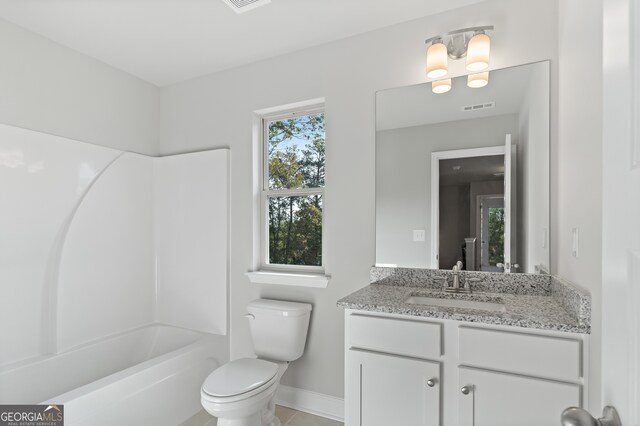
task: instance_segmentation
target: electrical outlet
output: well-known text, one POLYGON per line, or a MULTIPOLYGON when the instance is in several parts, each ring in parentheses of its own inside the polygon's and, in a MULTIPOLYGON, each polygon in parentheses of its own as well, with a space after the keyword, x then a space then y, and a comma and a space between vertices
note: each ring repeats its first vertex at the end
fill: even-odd
POLYGON ((425 230, 413 230, 413 241, 416 242, 424 242, 425 240, 425 230))
POLYGON ((579 252, 579 228, 572 228, 572 256, 576 258, 578 258, 579 252))

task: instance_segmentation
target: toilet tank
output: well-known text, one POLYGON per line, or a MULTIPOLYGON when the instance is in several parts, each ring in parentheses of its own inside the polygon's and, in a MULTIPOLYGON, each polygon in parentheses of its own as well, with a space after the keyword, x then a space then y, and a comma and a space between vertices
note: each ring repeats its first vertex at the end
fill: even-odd
POLYGON ((311 304, 265 299, 258 299, 249 303, 247 307, 250 327, 255 353, 258 357, 278 361, 292 361, 297 359, 303 354, 306 341, 311 309, 311 304))

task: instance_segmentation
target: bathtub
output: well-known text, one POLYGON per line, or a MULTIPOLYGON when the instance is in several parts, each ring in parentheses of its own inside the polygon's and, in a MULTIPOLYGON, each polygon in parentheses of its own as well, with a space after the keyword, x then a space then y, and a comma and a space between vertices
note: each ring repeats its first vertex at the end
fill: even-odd
POLYGON ((224 336, 213 335, 165 325, 155 324, 91 342, 58 354, 44 356, 0 368, 0 404, 64 404, 65 426, 88 425, 94 426, 109 425, 160 425, 175 426, 200 410, 200 388, 206 376, 218 366, 228 361, 228 339, 224 336))

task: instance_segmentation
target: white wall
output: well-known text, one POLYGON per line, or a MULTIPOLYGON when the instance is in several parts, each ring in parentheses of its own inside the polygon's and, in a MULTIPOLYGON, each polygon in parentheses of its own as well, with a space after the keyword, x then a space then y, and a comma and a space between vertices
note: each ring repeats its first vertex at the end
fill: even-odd
POLYGON ((592 297, 592 326, 590 354, 590 393, 588 397, 592 411, 596 414, 600 411, 601 319, 602 233, 602 19, 602 0, 561 0, 559 11, 559 44, 558 141, 557 150, 552 149, 552 177, 552 225, 552 240, 551 251, 555 272, 560 276, 589 290, 592 297), (572 256, 572 228, 579 228, 579 254, 577 258, 572 256))
POLYGON ((377 132, 376 155, 376 262, 380 264, 395 264, 405 267, 429 267, 431 263, 430 255, 431 245, 431 152, 504 145, 505 134, 512 133, 513 142, 517 144, 518 122, 518 114, 508 114, 477 119, 456 121, 377 132), (425 242, 413 242, 412 230, 424 229, 426 237, 425 242))
POLYGON ((115 148, 148 154, 156 154, 158 140, 159 88, 89 57, 67 48, 6 21, 0 19, 0 55, 2 62, 0 69, 0 123, 6 124, 115 148))
MULTIPOLYGON (((230 326, 232 358, 252 355, 248 325, 242 316, 249 301, 259 296, 279 297, 312 302, 314 307, 305 356, 291 365, 283 380, 284 384, 339 397, 343 396, 343 312, 334 305, 339 298, 368 284, 368 272, 375 259, 375 92, 382 89, 425 82, 424 39, 432 35, 470 26, 492 24, 497 28, 492 34, 492 69, 549 59, 557 60, 557 4, 556 0, 528 1, 497 0, 462 8, 435 16, 423 18, 358 36, 181 83, 162 89, 160 151, 165 154, 215 147, 231 146, 231 207, 230 326), (252 111, 319 97, 326 97, 327 171, 326 206, 326 267, 332 278, 327 289, 309 289, 250 284, 244 273, 257 265, 254 241, 256 149, 253 142, 252 111)), ((453 76, 464 74, 464 60, 451 65, 453 76)))

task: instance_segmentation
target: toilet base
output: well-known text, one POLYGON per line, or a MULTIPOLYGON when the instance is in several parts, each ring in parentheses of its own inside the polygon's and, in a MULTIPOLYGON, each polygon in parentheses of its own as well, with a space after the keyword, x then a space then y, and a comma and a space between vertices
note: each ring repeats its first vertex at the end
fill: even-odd
POLYGON ((281 426, 281 421, 275 414, 275 405, 274 396, 272 396, 262 410, 246 417, 238 418, 218 418, 217 426, 281 426))

